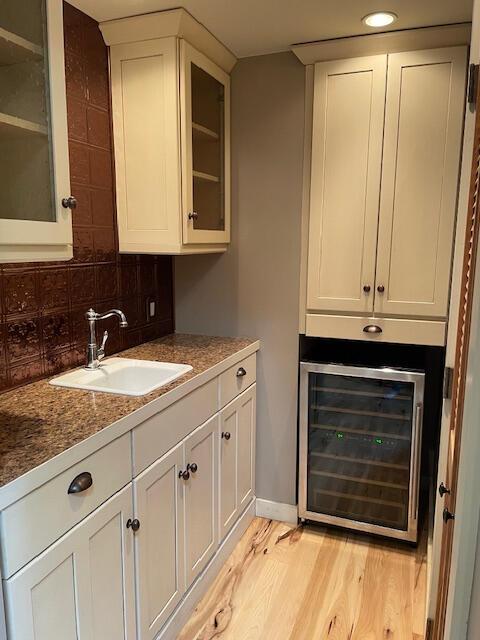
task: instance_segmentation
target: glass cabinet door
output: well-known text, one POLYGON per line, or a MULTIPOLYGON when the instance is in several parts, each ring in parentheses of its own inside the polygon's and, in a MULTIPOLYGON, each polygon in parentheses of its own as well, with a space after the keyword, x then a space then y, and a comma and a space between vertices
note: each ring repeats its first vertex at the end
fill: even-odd
POLYGON ((43 259, 31 250, 37 244, 50 245, 49 255, 45 259, 68 257, 58 246, 68 244, 71 237, 69 226, 70 217, 61 204, 62 198, 69 196, 69 183, 63 36, 62 3, 58 0, 1 0, 0 5, 0 165, 2 176, 2 188, 0 192, 0 259, 15 260, 22 244, 30 246, 28 258, 32 260, 43 259))
POLYGON ((418 416, 415 383, 408 380, 356 376, 310 371, 308 375, 306 501, 306 511, 350 520, 374 526, 408 532, 412 519, 417 520, 412 508, 418 489, 419 434, 417 420, 418 416))
POLYGON ((184 243, 223 243, 229 241, 230 221, 230 210, 229 206, 230 192, 229 131, 229 77, 226 73, 184 41, 182 43, 184 90, 183 94, 185 102, 184 109, 183 145, 184 169, 186 179, 184 187, 184 243))

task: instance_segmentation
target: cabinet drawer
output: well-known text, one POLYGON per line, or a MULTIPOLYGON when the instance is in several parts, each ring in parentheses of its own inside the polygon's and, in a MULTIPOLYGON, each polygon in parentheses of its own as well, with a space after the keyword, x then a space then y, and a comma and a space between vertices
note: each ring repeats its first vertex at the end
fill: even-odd
POLYGON ((134 477, 166 453, 209 418, 216 413, 218 398, 218 378, 214 378, 164 410, 148 419, 133 430, 133 465, 134 477))
POLYGON ((239 394, 249 387, 256 379, 256 354, 253 354, 242 361, 231 367, 220 375, 220 408, 225 406, 239 394))
POLYGON ((373 318, 353 316, 339 316, 316 314, 306 314, 306 336, 360 340, 364 340, 372 342, 379 342, 443 346, 445 343, 446 323, 441 321, 385 318, 373 318), (369 325, 374 325, 380 328, 382 332, 376 333, 365 332, 364 328, 369 325))
POLYGON ((130 434, 127 433, 54 478, 20 500, 5 509, 1 514, 1 546, 3 578, 8 578, 79 522, 132 479, 130 434), (77 493, 68 493, 70 485, 81 474, 90 473, 92 482, 91 486, 77 493))

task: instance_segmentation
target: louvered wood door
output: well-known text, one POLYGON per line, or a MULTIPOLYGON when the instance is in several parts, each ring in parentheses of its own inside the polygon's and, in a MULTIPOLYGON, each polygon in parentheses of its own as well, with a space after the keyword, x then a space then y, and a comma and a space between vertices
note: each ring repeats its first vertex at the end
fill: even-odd
MULTIPOLYGON (((467 220, 462 277, 460 295, 460 306, 457 332, 449 443, 445 483, 450 492, 443 496, 445 513, 455 514, 457 489, 465 392, 474 290, 474 283, 477 258, 479 234, 480 160, 480 112, 477 108, 471 181, 467 220)), ((443 524, 437 604, 432 636, 432 640, 444 640, 446 610, 447 607, 455 521, 448 518, 443 524)), ((480 102, 480 85, 477 97, 477 106, 480 102)))

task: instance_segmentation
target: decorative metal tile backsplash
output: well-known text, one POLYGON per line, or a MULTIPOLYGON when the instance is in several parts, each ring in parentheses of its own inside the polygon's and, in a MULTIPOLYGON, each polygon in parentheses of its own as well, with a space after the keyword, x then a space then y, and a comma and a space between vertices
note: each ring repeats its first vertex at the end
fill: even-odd
POLYGON ((38 263, 2 265, 0 269, 0 391, 6 390, 64 370, 82 363, 85 357, 87 325, 83 314, 92 305, 98 312, 117 306, 126 313, 129 323, 128 330, 120 330, 115 319, 101 324, 110 334, 106 352, 111 353, 172 332, 174 328, 172 257, 118 255, 113 176, 113 162, 107 50, 96 22, 69 4, 64 3, 65 49, 71 183, 71 189, 79 204, 73 212, 74 257, 69 263, 38 263), (156 302, 156 315, 151 319, 146 316, 149 301, 156 302))

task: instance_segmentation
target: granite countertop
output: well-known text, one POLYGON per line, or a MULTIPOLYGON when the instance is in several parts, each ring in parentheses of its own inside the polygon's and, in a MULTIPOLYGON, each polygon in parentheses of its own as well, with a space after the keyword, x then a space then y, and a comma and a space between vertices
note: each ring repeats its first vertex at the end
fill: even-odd
POLYGON ((110 425, 226 359, 256 341, 248 338, 225 338, 178 334, 171 335, 136 347, 114 355, 139 359, 190 364, 193 370, 169 384, 141 397, 125 396, 51 386, 46 379, 0 395, 0 487, 10 482, 110 425))

